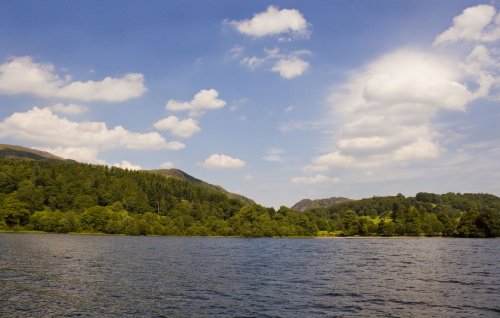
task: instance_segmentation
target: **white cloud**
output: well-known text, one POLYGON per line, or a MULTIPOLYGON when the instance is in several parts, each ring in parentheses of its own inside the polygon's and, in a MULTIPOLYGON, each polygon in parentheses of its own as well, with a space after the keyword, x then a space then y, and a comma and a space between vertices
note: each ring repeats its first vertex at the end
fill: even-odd
POLYGON ((164 149, 179 150, 186 146, 179 142, 167 142, 158 132, 141 133, 131 132, 119 125, 109 130, 104 122, 75 122, 55 115, 49 108, 35 108, 23 113, 15 113, 0 122, 0 138, 10 138, 24 142, 32 143, 39 147, 43 147, 58 155, 72 159, 91 162, 96 162, 96 157, 99 151, 115 149, 144 150, 164 149))
POLYGON ((166 105, 166 109, 174 111, 189 111, 190 116, 198 116, 204 113, 205 110, 219 109, 225 106, 226 102, 223 100, 218 98, 219 94, 217 90, 213 89, 203 89, 196 94, 189 102, 185 102, 174 100, 169 100, 166 105))
POLYGON ((226 168, 231 169, 244 167, 246 163, 242 160, 241 159, 235 158, 222 154, 213 154, 203 162, 202 165, 207 168, 226 168))
POLYGON ((287 79, 291 79, 301 75, 308 69, 310 64, 306 61, 299 58, 294 57, 287 59, 282 59, 278 60, 271 70, 280 74, 280 76, 287 79))
POLYGON ((183 120, 181 120, 175 116, 169 116, 155 123, 154 127, 159 130, 165 130, 169 131, 174 135, 182 137, 190 137, 201 130, 196 120, 190 118, 183 120))
POLYGON ((465 111, 468 105, 479 98, 489 98, 500 84, 499 74, 500 64, 498 49, 489 47, 493 38, 491 34, 495 31, 499 21, 492 22, 496 11, 492 6, 482 5, 466 9, 460 16, 454 18, 454 25, 435 39, 435 46, 460 41, 472 41, 474 45, 445 48, 444 46, 439 47, 439 54, 430 50, 400 49, 384 55, 352 73, 344 84, 336 88, 330 99, 332 114, 331 120, 337 125, 340 121, 340 130, 333 133, 335 142, 329 153, 315 157, 304 169, 305 173, 325 171, 332 167, 369 169, 382 166, 404 165, 411 161, 435 159, 441 156, 446 150, 440 146, 440 133, 433 127, 432 120, 438 111, 465 111), (490 35, 487 42, 484 34, 490 35))
POLYGON ((285 112, 290 112, 295 108, 292 106, 288 106, 290 107, 285 108, 285 112))
POLYGON ((262 159, 266 161, 273 162, 283 162, 284 160, 285 159, 281 156, 286 152, 284 150, 277 148, 271 148, 269 149, 268 149, 266 154, 262 159))
POLYGON ((290 183, 300 185, 312 185, 326 183, 336 183, 340 182, 340 179, 336 177, 333 178, 318 174, 315 175, 310 177, 293 177, 290 181, 290 183))
POLYGON ((499 39, 500 35, 499 31, 500 23, 496 20, 496 26, 486 32, 485 28, 492 22, 496 11, 494 7, 490 5, 486 5, 482 4, 477 6, 467 8, 458 16, 453 19, 453 25, 444 32, 437 36, 434 42, 434 45, 439 45, 449 43, 451 43, 462 40, 483 41, 494 41, 499 39))
POLYGON ((295 9, 285 9, 279 10, 279 8, 270 5, 265 12, 255 14, 252 19, 230 22, 231 25, 237 29, 240 33, 251 36, 256 37, 273 36, 281 34, 287 34, 303 36, 308 36, 308 23, 300 12, 295 9))
POLYGON ((62 103, 58 103, 48 107, 52 112, 64 114, 75 115, 83 113, 89 110, 88 109, 88 108, 84 106, 76 104, 68 104, 66 105, 62 103))
POLYGON ((49 147, 37 146, 33 148, 51 153, 62 158, 69 159, 77 160, 81 162, 85 162, 105 165, 108 164, 104 161, 97 159, 98 154, 99 150, 95 148, 84 147, 67 147, 55 146, 49 147))
POLYGON ((242 178, 246 181, 249 181, 253 179, 253 176, 251 174, 247 174, 242 178))
POLYGON ((15 57, 10 59, 5 63, 0 65, 0 93, 12 95, 17 94, 32 94, 44 98, 51 98, 70 99, 86 101, 95 101, 118 102, 141 96, 147 90, 144 84, 144 78, 142 74, 134 73, 127 74, 121 78, 117 78, 107 77, 100 81, 88 81, 84 82, 76 81, 72 81, 69 76, 62 78, 56 73, 53 65, 36 63, 31 57, 15 57))
POLYGON ((487 90, 478 82, 477 91, 471 91, 464 83, 466 79, 471 80, 460 67, 460 62, 446 56, 442 56, 427 52, 404 49, 384 55, 352 75, 346 83, 335 91, 330 100, 336 121, 340 118, 343 122, 340 133, 336 135, 336 143, 332 152, 314 158, 311 164, 304 168, 305 172, 324 171, 331 167, 350 167, 369 168, 393 163, 436 158, 442 152, 437 139, 437 133, 432 129, 431 120, 437 111, 442 110, 464 111, 467 104, 479 97, 484 95, 487 90))
POLYGON ((291 79, 301 75, 309 68, 310 64, 300 57, 302 56, 311 54, 311 52, 307 50, 298 50, 287 53, 282 53, 279 48, 269 49, 264 48, 265 53, 263 57, 249 56, 243 58, 240 63, 245 66, 253 70, 264 66, 269 67, 272 72, 279 73, 282 78, 291 79))
POLYGON ((112 166, 118 167, 123 169, 134 170, 142 170, 142 167, 138 165, 135 165, 126 160, 122 160, 121 163, 116 163, 112 166))
POLYGON ((168 161, 167 161, 163 163, 160 166, 161 169, 170 169, 174 168, 175 165, 172 162, 168 161))

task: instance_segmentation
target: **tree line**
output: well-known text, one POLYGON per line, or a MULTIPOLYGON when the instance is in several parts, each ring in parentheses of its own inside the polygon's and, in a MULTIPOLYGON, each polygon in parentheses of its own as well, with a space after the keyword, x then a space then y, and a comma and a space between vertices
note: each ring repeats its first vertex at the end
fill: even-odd
POLYGON ((131 171, 119 168, 63 161, 16 160, 0 158, 0 230, 33 230, 59 233, 78 232, 92 232, 113 234, 146 235, 244 236, 249 237, 338 235, 389 236, 397 235, 428 236, 499 237, 500 225, 500 198, 486 194, 442 194, 420 193, 413 197, 395 196, 364 199, 301 212, 294 211, 284 206, 277 210, 229 198, 226 194, 206 185, 143 171, 131 171))

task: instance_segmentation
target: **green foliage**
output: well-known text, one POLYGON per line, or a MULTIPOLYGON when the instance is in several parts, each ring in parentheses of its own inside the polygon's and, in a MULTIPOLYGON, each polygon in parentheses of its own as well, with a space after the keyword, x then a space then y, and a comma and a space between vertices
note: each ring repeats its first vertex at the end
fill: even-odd
POLYGON ((215 187, 200 182, 194 183, 183 179, 167 177, 146 172, 130 171, 117 168, 64 161, 0 160, 0 229, 27 229, 61 233, 86 231, 113 234, 142 235, 232 235, 258 237, 263 236, 315 235, 317 230, 316 218, 309 214, 302 214, 283 208, 280 213, 257 205, 244 205, 240 199, 231 197, 215 187))
POLYGON ((29 204, 18 200, 15 196, 11 195, 5 197, 2 201, 0 208, 0 218, 5 225, 12 228, 26 225, 29 219, 30 212, 29 209, 29 204))
POLYGON ((379 197, 346 202, 323 208, 316 208, 303 212, 294 211, 283 206, 276 210, 255 204, 245 204, 239 199, 230 197, 213 186, 208 186, 202 182, 194 183, 184 179, 167 177, 152 173, 65 161, 8 160, 0 158, 0 230, 20 230, 25 229, 61 233, 86 231, 113 234, 142 235, 175 235, 267 237, 276 236, 314 236, 320 233, 332 233, 336 235, 389 236, 397 235, 428 236, 494 237, 500 236, 500 198, 486 194, 445 194, 419 193, 414 197, 397 196, 379 197))
POLYGON ((320 230, 341 231, 341 235, 362 235, 366 236, 373 235, 390 236, 394 235, 417 236, 450 236, 473 237, 495 237, 500 236, 500 198, 487 194, 459 194, 449 193, 441 195, 430 193, 419 193, 414 197, 406 197, 402 195, 383 197, 376 197, 338 204, 329 207, 309 210, 320 220, 320 230), (330 220, 330 229, 325 229, 325 219, 330 220), (370 221, 375 221, 380 220, 375 230, 370 221), (374 219, 375 211, 377 215, 374 219))

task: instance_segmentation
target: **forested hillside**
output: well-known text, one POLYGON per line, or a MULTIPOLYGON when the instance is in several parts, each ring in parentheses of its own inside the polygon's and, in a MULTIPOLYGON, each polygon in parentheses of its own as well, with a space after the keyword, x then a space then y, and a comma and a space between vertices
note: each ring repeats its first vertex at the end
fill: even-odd
POLYGON ((237 198, 231 198, 225 193, 203 182, 196 182, 143 171, 131 171, 113 167, 77 163, 71 161, 51 160, 13 159, 0 157, 0 230, 35 230, 60 233, 73 232, 96 232, 114 234, 145 235, 210 235, 259 237, 264 236, 391 236, 398 235, 423 236, 495 237, 500 235, 500 198, 487 194, 442 194, 419 193, 414 197, 395 196, 372 198, 336 204, 332 206, 299 212, 283 207, 277 210, 247 203, 237 198))
POLYGON ((441 195, 421 192, 414 197, 406 197, 402 195, 383 197, 376 197, 338 204, 323 208, 311 209, 307 211, 320 219, 320 230, 337 233, 343 235, 360 235, 367 236, 372 235, 391 236, 395 235, 418 236, 422 235, 431 236, 487 237, 495 237, 500 236, 500 198, 489 194, 460 194, 450 193, 441 195))
POLYGON ((238 198, 229 198, 227 194, 212 186, 204 183, 195 183, 179 178, 168 177, 145 171, 130 171, 119 168, 62 161, 47 161, 0 158, 0 229, 9 230, 38 230, 52 232, 100 232, 114 234, 149 235, 212 235, 265 236, 316 235, 315 225, 304 215, 296 213, 276 214, 273 209, 267 209, 254 204, 248 205, 238 198))

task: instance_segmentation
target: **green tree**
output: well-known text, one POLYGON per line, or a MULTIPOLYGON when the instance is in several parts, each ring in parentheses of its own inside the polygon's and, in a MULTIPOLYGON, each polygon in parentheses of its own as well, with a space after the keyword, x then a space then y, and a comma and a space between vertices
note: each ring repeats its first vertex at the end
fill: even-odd
POLYGON ((113 219, 113 214, 111 210, 105 207, 98 206, 94 206, 85 210, 80 216, 81 222, 83 227, 87 230, 102 232, 105 232, 108 222, 113 219))
POLYGON ((460 219, 457 229, 458 235, 462 237, 485 237, 484 232, 478 227, 479 219, 480 221, 480 216, 479 212, 475 211, 470 211, 463 214, 460 219))
POLYGON ((0 209, 0 219, 9 227, 23 226, 27 224, 29 220, 30 213, 28 204, 24 202, 19 201, 14 195, 10 195, 5 198, 1 204, 0 209))

